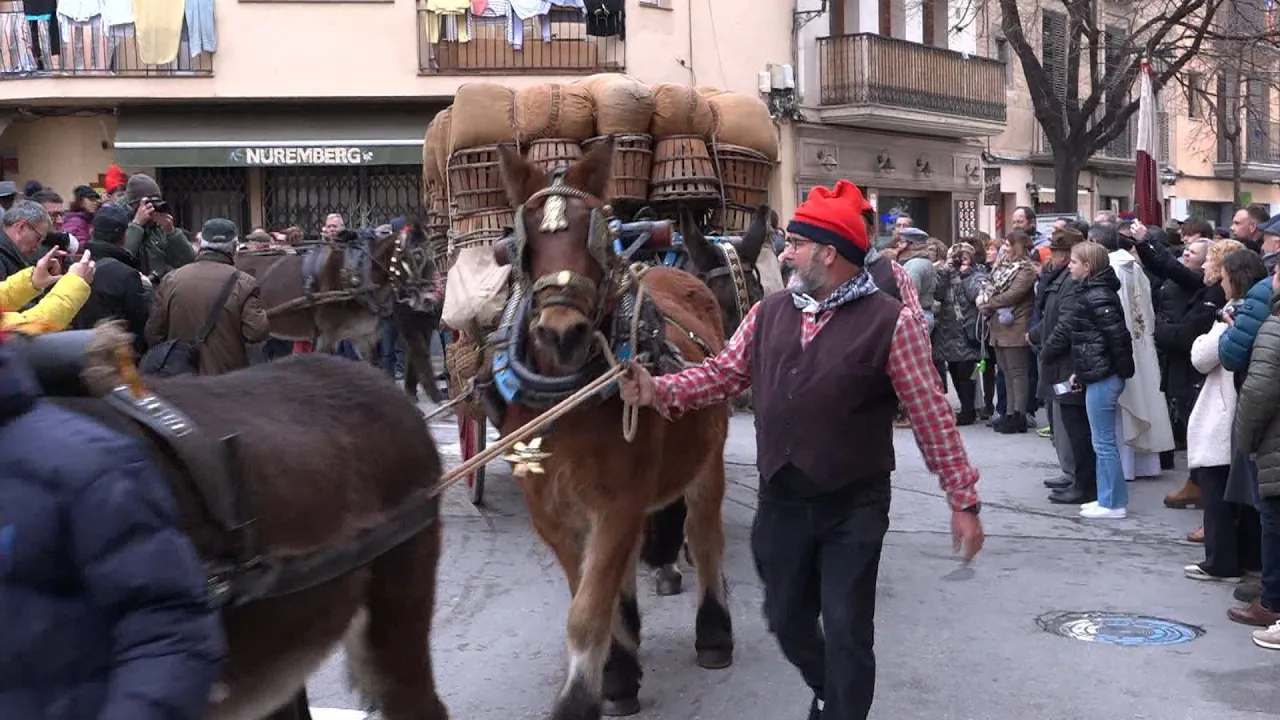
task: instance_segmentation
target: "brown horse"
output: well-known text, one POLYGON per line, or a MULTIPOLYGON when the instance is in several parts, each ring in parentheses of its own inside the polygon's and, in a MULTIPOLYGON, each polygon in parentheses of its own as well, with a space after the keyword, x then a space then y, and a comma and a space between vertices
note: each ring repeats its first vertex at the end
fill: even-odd
MULTIPOLYGON (((210 438, 239 435, 232 474, 249 502, 258 551, 267 558, 280 558, 338 545, 386 522, 406 500, 415 499, 436 522, 359 567, 355 561, 336 568, 337 576, 289 594, 227 605, 222 614, 230 655, 205 716, 213 720, 259 720, 287 704, 340 643, 344 644, 353 683, 387 720, 447 720, 447 710, 436 694, 429 645, 441 535, 437 501, 430 494, 441 475, 440 456, 417 406, 372 366, 322 354, 301 354, 216 377, 187 376, 151 381, 148 388, 188 417, 196 430, 210 438)), ((139 438, 168 479, 186 532, 206 561, 227 556, 235 542, 216 521, 193 473, 153 434, 98 397, 59 399, 59 403, 139 438)), ((112 340, 90 354, 89 368, 98 368, 94 395, 101 395, 122 381, 110 369, 112 340)))
POLYGON ((351 341, 365 358, 372 358, 379 335, 380 310, 389 306, 394 293, 394 277, 390 271, 397 246, 395 237, 371 238, 361 245, 354 232, 347 231, 341 242, 330 242, 300 247, 295 255, 280 251, 237 253, 236 267, 257 278, 261 288, 261 302, 270 314, 271 337, 295 342, 316 342, 315 351, 332 353, 341 339, 351 341), (351 300, 309 306, 302 304, 295 309, 271 312, 308 295, 304 277, 304 266, 310 253, 320 253, 313 293, 354 290, 351 300))
MULTIPOLYGON (((721 506, 725 491, 724 448, 728 431, 728 407, 722 406, 691 412, 670 423, 651 410, 642 410, 632 443, 623 438, 623 406, 614 392, 559 419, 542 446, 549 454, 544 473, 519 479, 535 532, 550 546, 565 573, 572 597, 567 628, 569 674, 552 710, 551 720, 596 720, 601 714, 622 715, 638 713, 640 620, 635 587, 637 560, 646 514, 683 496, 688 503, 688 540, 699 575, 700 594, 695 626, 697 662, 705 668, 723 668, 732 663, 733 637, 722 570, 724 543, 721 506)), ((690 333, 716 353, 725 341, 715 296, 688 272, 654 267, 636 281, 613 251, 604 220, 602 192, 609 178, 613 143, 604 142, 549 183, 547 175, 504 146, 500 151, 500 170, 511 202, 519 207, 513 263, 526 291, 512 331, 511 360, 527 364, 526 376, 545 379, 545 388, 587 381, 604 366, 600 342, 639 282, 659 316, 640 333, 674 344, 686 360, 696 362, 706 355, 690 333), (669 326, 682 328, 687 332, 667 332, 669 326)), ((507 408, 502 431, 507 434, 545 409, 517 400, 507 408)))

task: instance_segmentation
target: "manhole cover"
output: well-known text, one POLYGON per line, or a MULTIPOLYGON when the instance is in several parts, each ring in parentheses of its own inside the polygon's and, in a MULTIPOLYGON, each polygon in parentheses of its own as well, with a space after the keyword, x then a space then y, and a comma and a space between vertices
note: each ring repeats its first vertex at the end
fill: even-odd
POLYGON ((1061 636, 1082 641, 1127 646, 1156 646, 1186 643, 1201 637, 1205 632, 1203 628, 1165 619, 1128 613, 1094 612, 1053 612, 1040 616, 1036 621, 1043 630, 1061 636))

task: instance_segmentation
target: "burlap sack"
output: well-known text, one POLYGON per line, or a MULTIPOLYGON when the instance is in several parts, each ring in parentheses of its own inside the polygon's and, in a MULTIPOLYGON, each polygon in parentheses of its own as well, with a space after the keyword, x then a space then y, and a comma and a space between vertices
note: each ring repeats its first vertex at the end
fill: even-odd
POLYGON ((651 86, 654 97, 655 109, 649 131, 657 140, 674 135, 696 135, 709 138, 714 128, 714 122, 710 106, 694 87, 676 84, 659 84, 651 86))
POLYGON ((588 89, 594 102, 596 131, 598 135, 627 134, 643 134, 648 132, 654 111, 654 98, 651 89, 644 83, 633 77, 617 73, 599 73, 576 82, 588 89))
POLYGON ((740 93, 727 92, 710 97, 707 101, 713 110, 715 120, 714 137, 715 142, 745 147, 763 154, 772 161, 777 161, 778 143, 777 134, 766 104, 760 98, 740 93))
POLYGON ((513 141, 515 137, 514 124, 514 93, 510 88, 493 83, 464 83, 456 92, 451 116, 449 152, 481 146, 513 141))
POLYGON ((511 266, 496 263, 492 247, 469 247, 459 251, 456 259, 447 274, 445 296, 441 320, 448 327, 469 332, 473 328, 496 328, 508 296, 511 266))
POLYGON ((720 88, 709 86, 698 86, 695 88, 700 96, 708 99, 717 95, 725 93, 726 91, 720 88))
POLYGON ((589 89, 581 85, 566 85, 558 83, 545 83, 522 89, 515 94, 514 111, 516 138, 520 143, 549 138, 563 138, 581 141, 592 137, 594 122, 594 104, 589 89))
POLYGON ((448 159, 451 154, 449 148, 451 140, 452 117, 453 107, 451 106, 438 113, 433 122, 437 127, 437 140, 434 144, 433 151, 435 163, 441 176, 441 183, 443 184, 447 168, 448 159))
POLYGON ((423 153, 423 176, 424 186, 437 185, 444 183, 443 171, 437 159, 444 154, 443 149, 437 146, 447 142, 447 137, 441 135, 441 117, 448 111, 442 111, 433 118, 427 129, 424 140, 423 153))

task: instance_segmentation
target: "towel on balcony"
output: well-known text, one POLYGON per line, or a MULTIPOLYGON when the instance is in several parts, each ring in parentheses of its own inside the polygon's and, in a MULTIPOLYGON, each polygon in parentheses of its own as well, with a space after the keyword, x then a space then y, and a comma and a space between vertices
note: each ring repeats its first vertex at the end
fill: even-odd
POLYGON ((217 51, 217 37, 214 14, 214 0, 185 0, 185 17, 187 28, 190 57, 195 58, 204 52, 213 53, 217 51))
POLYGON ((134 0, 135 28, 137 46, 139 58, 144 65, 164 65, 172 62, 176 59, 180 43, 182 26, 185 18, 185 0, 134 0))
POLYGON ((469 28, 465 22, 460 25, 458 21, 460 18, 466 20, 468 12, 471 8, 471 0, 426 0, 425 9, 419 0, 419 8, 427 11, 426 19, 428 32, 428 42, 434 45, 440 42, 442 38, 449 42, 467 42, 469 38, 469 28))
POLYGON ((103 19, 103 26, 109 28, 117 26, 128 26, 134 23, 134 13, 132 0, 103 0, 101 12, 103 19))

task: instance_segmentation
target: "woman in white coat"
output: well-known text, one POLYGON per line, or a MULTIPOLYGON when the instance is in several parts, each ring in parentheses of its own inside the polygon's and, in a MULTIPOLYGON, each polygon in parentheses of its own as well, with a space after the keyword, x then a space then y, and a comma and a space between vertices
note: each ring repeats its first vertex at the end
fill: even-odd
POLYGON ((1187 465, 1195 475, 1204 500, 1205 561, 1184 567, 1185 576, 1196 580, 1238 583, 1246 570, 1259 568, 1261 544, 1256 518, 1248 515, 1249 508, 1226 500, 1224 496, 1232 459, 1231 444, 1238 393, 1234 374, 1221 366, 1218 341, 1226 331, 1229 311, 1257 281, 1267 274, 1261 259, 1253 252, 1231 253, 1224 258, 1211 250, 1206 261, 1206 273, 1219 269, 1228 304, 1211 330, 1193 341, 1190 356, 1192 365, 1206 377, 1187 423, 1187 465), (1210 263, 1221 263, 1221 268, 1211 268, 1210 263))

